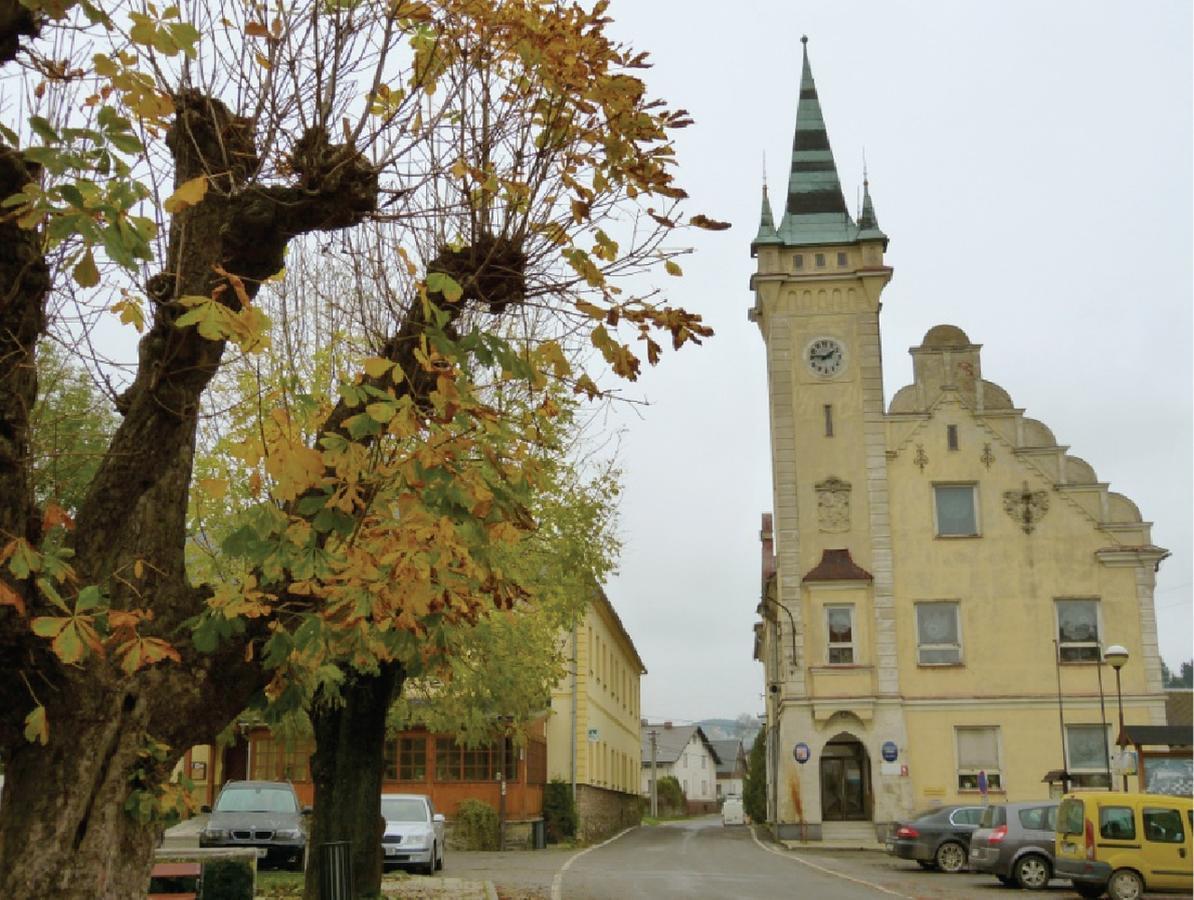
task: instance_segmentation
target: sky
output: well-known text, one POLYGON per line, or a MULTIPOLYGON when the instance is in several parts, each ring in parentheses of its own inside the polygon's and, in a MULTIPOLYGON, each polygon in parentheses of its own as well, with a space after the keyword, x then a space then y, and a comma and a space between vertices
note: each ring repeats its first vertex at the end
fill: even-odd
POLYGON ((1153 542, 1173 551, 1159 571, 1155 597, 1162 655, 1172 669, 1191 657, 1192 429, 1192 133, 1192 5, 1186 0, 1135 2, 773 2, 742 0, 732 4, 668 0, 612 0, 613 35, 651 53, 648 91, 690 111, 697 122, 678 137, 679 181, 691 195, 690 210, 735 223, 728 232, 686 235, 685 277, 669 286, 671 302, 701 313, 718 334, 703 346, 671 355, 638 382, 648 407, 616 411, 626 483, 619 524, 626 550, 608 592, 649 671, 642 684, 642 715, 679 721, 762 712, 762 667, 752 659, 752 629, 760 588, 759 516, 772 508, 764 346, 757 327, 746 319, 764 161, 773 200, 784 196, 797 99, 803 33, 847 203, 853 210, 865 159, 878 221, 891 240, 887 258, 895 273, 883 296, 884 389, 887 399, 912 379, 908 352, 935 323, 955 323, 983 348, 983 372, 1116 490, 1132 499, 1153 527, 1153 542))

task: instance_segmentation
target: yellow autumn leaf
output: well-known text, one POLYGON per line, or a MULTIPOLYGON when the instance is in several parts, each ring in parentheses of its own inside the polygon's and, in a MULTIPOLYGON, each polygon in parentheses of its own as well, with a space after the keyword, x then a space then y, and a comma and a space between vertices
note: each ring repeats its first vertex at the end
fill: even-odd
POLYGON ((100 282, 100 275, 90 248, 89 247, 73 270, 73 276, 76 282, 82 287, 94 287, 100 282))
POLYGON ((379 378, 395 366, 395 363, 391 360, 379 357, 371 357, 364 360, 363 366, 367 375, 371 378, 379 378))
POLYGON ((680 266, 672 260, 667 260, 665 263, 665 269, 668 274, 677 277, 682 276, 683 272, 680 266))
POLYGON ((198 204, 204 196, 207 190, 208 184, 206 176, 199 176, 185 182, 177 187, 173 194, 164 201, 163 208, 166 212, 172 215, 190 206, 198 204))
POLYGON ((24 737, 31 743, 36 742, 46 746, 48 742, 48 726, 45 707, 39 704, 25 717, 24 737))
POLYGON ((198 487, 201 493, 212 499, 219 499, 225 496, 229 485, 227 479, 217 478, 202 478, 198 480, 198 487))

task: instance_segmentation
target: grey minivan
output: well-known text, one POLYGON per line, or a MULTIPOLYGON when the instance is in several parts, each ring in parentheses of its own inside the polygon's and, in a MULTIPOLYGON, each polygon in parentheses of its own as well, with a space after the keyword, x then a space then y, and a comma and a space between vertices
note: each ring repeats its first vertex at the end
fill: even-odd
POLYGON ((969 855, 970 867, 977 872, 993 874, 1005 885, 1018 885, 1021 889, 1038 890, 1046 888, 1053 875, 1053 859, 1054 833, 1059 800, 994 804, 986 808, 978 828, 971 837, 969 855))

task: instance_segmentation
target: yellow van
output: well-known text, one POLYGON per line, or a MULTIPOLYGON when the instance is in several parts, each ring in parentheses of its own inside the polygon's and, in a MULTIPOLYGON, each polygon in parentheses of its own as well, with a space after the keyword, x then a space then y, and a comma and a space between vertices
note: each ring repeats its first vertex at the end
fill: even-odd
POLYGON ((1190 894, 1194 883, 1191 834, 1194 829, 1194 805, 1190 797, 1121 792, 1085 791, 1064 795, 1056 820, 1054 873, 1056 877, 1072 879, 1075 890, 1084 898, 1098 898, 1105 894, 1114 900, 1139 900, 1146 891, 1190 894))

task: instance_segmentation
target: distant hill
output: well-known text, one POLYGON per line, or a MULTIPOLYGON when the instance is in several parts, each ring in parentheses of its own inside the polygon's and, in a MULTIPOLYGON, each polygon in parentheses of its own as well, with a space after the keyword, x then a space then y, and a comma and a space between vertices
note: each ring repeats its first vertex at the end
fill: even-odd
POLYGON ((761 727, 761 723, 753 717, 743 713, 735 719, 723 718, 712 718, 698 721, 696 724, 700 725, 707 737, 712 740, 722 740, 737 739, 741 740, 748 751, 761 727))

